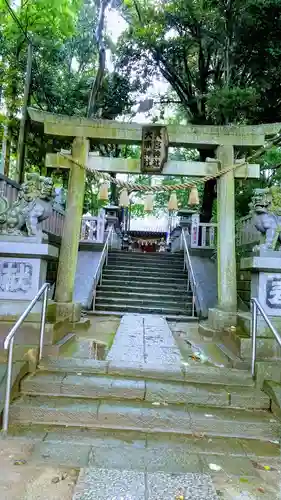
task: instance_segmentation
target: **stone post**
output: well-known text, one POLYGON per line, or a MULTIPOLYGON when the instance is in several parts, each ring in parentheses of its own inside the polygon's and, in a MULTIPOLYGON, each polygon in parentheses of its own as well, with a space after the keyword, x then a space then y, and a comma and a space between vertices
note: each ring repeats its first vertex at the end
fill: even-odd
MULTIPOLYGON (((65 303, 72 302, 79 244, 80 237, 81 219, 83 210, 85 183, 85 170, 73 163, 70 170, 68 190, 67 206, 60 252, 55 299, 56 301, 65 303)), ((85 165, 87 161, 89 146, 88 140, 84 138, 76 137, 73 142, 72 153, 72 157, 80 163, 85 165)))
MULTIPOLYGON (((217 245, 218 259, 218 303, 219 309, 231 312, 236 312, 237 308, 236 260, 235 247, 235 188, 234 171, 233 170, 224 174, 218 179, 217 190, 218 216, 218 240, 217 245)), ((234 164, 234 157, 233 146, 223 146, 218 146, 216 155, 221 164, 221 169, 234 164)))

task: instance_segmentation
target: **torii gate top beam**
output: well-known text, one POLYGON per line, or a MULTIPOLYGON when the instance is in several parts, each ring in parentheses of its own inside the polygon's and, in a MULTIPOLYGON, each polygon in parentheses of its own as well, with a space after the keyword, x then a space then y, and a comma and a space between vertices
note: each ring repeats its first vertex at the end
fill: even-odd
MULTIPOLYGON (((44 132, 51 135, 69 137, 86 137, 101 143, 140 144, 142 139, 142 125, 137 123, 133 123, 103 120, 93 120, 74 116, 58 115, 29 108, 28 111, 32 121, 44 124, 44 132)), ((195 148, 215 148, 220 145, 230 145, 245 148, 261 146, 264 144, 266 136, 273 135, 277 133, 281 128, 281 123, 250 126, 224 126, 168 125, 167 129, 169 137, 169 146, 181 146, 195 148)))

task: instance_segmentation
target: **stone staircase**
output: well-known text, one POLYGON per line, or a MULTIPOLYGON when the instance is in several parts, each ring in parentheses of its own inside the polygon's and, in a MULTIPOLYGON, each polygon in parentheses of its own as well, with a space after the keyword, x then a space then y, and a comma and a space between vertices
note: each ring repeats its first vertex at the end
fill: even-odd
POLYGON ((109 253, 108 263, 103 274, 102 284, 97 289, 95 305, 95 310, 116 313, 122 313, 127 312, 148 314, 160 314, 168 317, 179 316, 192 317, 192 292, 187 290, 187 274, 183 269, 183 254, 150 253, 146 254, 116 251, 109 253))
POLYGON ((15 427, 18 435, 28 424, 29 432, 42 432, 42 425, 49 432, 61 429, 66 442, 73 433, 79 435, 82 429, 114 432, 135 431, 146 434, 159 433, 164 441, 175 435, 191 439, 211 439, 226 438, 224 440, 241 439, 250 449, 253 443, 261 448, 267 443, 278 443, 280 435, 280 422, 270 411, 271 402, 269 396, 255 386, 248 371, 197 366, 184 367, 180 370, 175 369, 172 365, 156 369, 147 365, 133 367, 122 363, 90 360, 60 359, 50 357, 43 360, 38 371, 27 376, 22 382, 20 396, 11 404, 10 419, 11 433, 15 427))
POLYGON ((119 470, 181 472, 208 472, 211 463, 232 474, 252 476, 255 472, 251 460, 275 467, 279 456, 280 422, 277 414, 272 412, 272 396, 258 387, 247 370, 202 365, 195 361, 183 362, 167 321, 159 316, 130 314, 123 317, 106 360, 84 359, 72 357, 49 356, 42 359, 38 369, 24 378, 21 383, 19 396, 12 401, 10 409, 9 439, 32 450, 27 462, 67 465, 74 467, 93 467, 119 470))

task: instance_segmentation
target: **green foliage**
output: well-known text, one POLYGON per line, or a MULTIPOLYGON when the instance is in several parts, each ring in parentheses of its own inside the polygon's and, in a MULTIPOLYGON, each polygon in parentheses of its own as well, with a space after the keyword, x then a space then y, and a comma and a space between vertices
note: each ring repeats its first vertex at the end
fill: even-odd
POLYGON ((223 88, 212 91, 207 95, 206 104, 206 109, 207 119, 210 119, 214 123, 220 124, 233 123, 237 122, 241 124, 249 122, 252 115, 254 115, 254 110, 258 103, 260 97, 255 88, 247 87, 249 88, 231 87, 223 87, 223 88))
POLYGON ((280 56, 281 52, 281 4, 279 0, 207 0, 203 2, 196 0, 170 0, 166 2, 156 2, 143 0, 125 2, 124 12, 129 22, 129 27, 119 44, 119 64, 125 73, 137 74, 140 78, 151 79, 160 72, 170 84, 176 94, 189 121, 200 124, 207 123, 232 123, 280 121, 281 102, 278 98, 281 88, 280 56))

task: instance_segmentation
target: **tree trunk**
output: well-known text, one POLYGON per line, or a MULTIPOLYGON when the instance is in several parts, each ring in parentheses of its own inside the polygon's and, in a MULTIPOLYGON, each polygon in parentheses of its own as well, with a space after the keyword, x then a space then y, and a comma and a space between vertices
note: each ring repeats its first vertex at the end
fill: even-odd
MULTIPOLYGON (((116 184, 112 182, 110 185, 111 196, 110 197, 110 203, 113 205, 118 205, 117 188, 116 184)), ((111 173, 111 176, 115 178, 116 178, 116 174, 115 173, 111 173)))
POLYGON ((25 149, 26 129, 28 114, 27 110, 30 92, 31 77, 32 65, 32 46, 29 42, 28 51, 27 62, 25 83, 24 92, 24 97, 22 109, 22 115, 20 123, 20 128, 18 140, 17 155, 17 173, 19 182, 22 183, 24 182, 24 169, 25 149))
POLYGON ((12 128, 11 123, 9 123, 7 128, 7 132, 5 142, 5 148, 4 167, 4 175, 8 177, 9 177, 10 163, 11 150, 12 134, 12 128))
MULTIPOLYGON (((212 217, 213 204, 216 197, 216 179, 211 179, 205 183, 204 187, 204 191, 201 210, 200 215, 200 222, 205 223, 209 223, 212 217)), ((200 161, 205 162, 207 158, 214 158, 214 150, 200 150, 200 161)))

